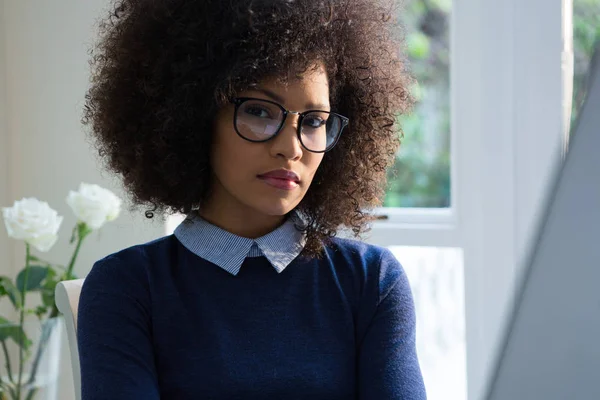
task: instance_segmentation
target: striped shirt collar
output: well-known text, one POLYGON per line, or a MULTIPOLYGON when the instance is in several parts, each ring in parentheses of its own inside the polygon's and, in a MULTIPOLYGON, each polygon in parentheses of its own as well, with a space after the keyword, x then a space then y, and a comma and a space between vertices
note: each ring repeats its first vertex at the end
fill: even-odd
POLYGON ((175 230, 174 235, 188 250, 200 257, 220 267, 233 275, 238 274, 244 261, 247 257, 254 257, 265 256, 279 274, 303 251, 305 240, 304 234, 296 228, 296 224, 302 222, 297 213, 293 210, 287 219, 280 227, 265 235, 256 239, 251 239, 238 236, 213 225, 196 214, 188 216, 175 230))

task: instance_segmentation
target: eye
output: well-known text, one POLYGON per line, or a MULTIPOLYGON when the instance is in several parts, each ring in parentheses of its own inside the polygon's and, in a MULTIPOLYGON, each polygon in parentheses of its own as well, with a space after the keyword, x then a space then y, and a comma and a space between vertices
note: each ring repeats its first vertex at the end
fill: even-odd
POLYGON ((245 106, 244 111, 245 113, 256 117, 263 118, 270 118, 271 116, 268 109, 265 108, 258 105, 250 105, 246 107, 245 106))
POLYGON ((321 127, 326 124, 326 120, 320 117, 316 116, 308 116, 304 119, 303 124, 304 126, 313 129, 317 129, 321 127))

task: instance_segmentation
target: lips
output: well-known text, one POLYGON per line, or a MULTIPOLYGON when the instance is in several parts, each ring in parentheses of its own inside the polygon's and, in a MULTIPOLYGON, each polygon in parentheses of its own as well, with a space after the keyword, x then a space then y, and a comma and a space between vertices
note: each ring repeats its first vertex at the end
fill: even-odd
POLYGON ((271 178, 292 181, 298 183, 300 182, 300 179, 297 174, 292 171, 287 170, 283 169, 278 169, 280 170, 276 170, 268 172, 264 174, 258 175, 259 178, 271 178))
POLYGON ((299 186, 300 179, 298 175, 292 171, 287 170, 283 169, 278 170, 271 171, 264 174, 258 175, 258 178, 267 184, 278 189, 291 190, 299 186))

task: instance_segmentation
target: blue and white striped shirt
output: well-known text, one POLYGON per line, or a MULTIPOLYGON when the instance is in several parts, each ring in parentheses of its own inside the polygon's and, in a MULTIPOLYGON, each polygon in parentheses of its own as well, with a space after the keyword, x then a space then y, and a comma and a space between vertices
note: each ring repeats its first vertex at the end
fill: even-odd
POLYGON ((256 239, 251 239, 239 236, 224 230, 210 223, 196 214, 191 215, 176 228, 174 235, 188 250, 200 257, 222 268, 233 275, 238 275, 242 264, 247 257, 256 257, 265 256, 279 274, 303 251, 305 243, 305 235, 295 227, 303 222, 296 212, 292 211, 287 219, 280 227, 265 235, 256 239))

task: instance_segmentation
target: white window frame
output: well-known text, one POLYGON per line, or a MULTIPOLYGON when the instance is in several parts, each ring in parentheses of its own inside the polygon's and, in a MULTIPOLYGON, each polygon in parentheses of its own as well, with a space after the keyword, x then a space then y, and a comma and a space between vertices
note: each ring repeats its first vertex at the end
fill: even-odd
POLYGON ((468 398, 474 400, 482 396, 518 274, 521 261, 554 165, 564 152, 570 116, 573 62, 572 45, 572 0, 454 0, 451 21, 451 157, 452 207, 448 209, 379 209, 379 213, 387 215, 388 219, 375 222, 367 241, 384 246, 399 245, 407 246, 458 247, 463 249, 465 289, 468 398))

